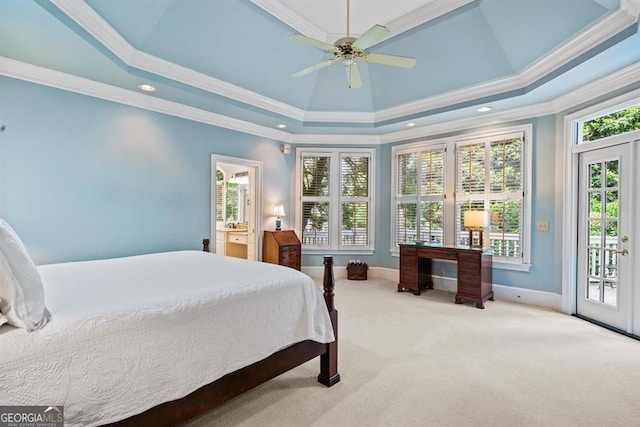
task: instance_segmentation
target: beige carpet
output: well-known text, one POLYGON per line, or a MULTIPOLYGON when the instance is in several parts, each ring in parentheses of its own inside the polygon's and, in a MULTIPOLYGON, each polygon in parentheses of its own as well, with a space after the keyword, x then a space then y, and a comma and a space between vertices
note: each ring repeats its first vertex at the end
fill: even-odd
POLYGON ((455 305, 453 295, 439 291, 427 291, 418 297, 408 293, 397 293, 395 283, 383 280, 356 281, 338 280, 335 303, 339 311, 340 341, 339 369, 342 381, 330 389, 317 384, 318 360, 311 361, 243 395, 190 423, 190 427, 219 426, 582 426, 640 426, 640 342, 614 333, 576 318, 539 308, 501 301, 487 302, 485 310, 476 309, 474 304, 455 305))

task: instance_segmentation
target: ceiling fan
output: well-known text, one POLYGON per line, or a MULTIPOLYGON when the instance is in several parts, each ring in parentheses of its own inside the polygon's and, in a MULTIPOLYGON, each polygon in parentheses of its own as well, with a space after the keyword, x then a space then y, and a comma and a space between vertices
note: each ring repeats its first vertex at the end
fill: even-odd
POLYGON ((377 43, 390 33, 390 29, 378 24, 373 26, 358 38, 350 37, 349 23, 350 19, 350 0, 347 0, 347 20, 346 37, 338 39, 333 45, 299 34, 291 34, 289 38, 312 46, 324 51, 331 53, 335 56, 291 75, 295 77, 301 77, 339 61, 345 66, 349 89, 355 89, 362 85, 361 79, 355 59, 359 58, 367 62, 406 68, 412 68, 416 62, 415 58, 367 52, 366 49, 377 43))

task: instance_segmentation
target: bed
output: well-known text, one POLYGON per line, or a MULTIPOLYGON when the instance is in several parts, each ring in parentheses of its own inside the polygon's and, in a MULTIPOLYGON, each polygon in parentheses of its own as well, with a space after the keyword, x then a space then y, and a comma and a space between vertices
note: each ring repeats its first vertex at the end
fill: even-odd
MULTIPOLYGON (((203 251, 179 251, 113 259, 36 266, 44 291, 43 324, 32 327, 0 326, 0 400, 3 405, 64 405, 65 426, 88 426, 114 423, 118 425, 174 425, 201 414, 247 390, 320 355, 319 382, 329 387, 341 380, 337 370, 337 313, 333 304, 332 257, 325 257, 324 294, 307 275, 286 267, 220 256, 203 251)), ((0 308, 7 315, 7 277, 12 275, 6 252, 0 255, 0 308)), ((0 229, 0 249, 6 249, 2 242, 0 229)))

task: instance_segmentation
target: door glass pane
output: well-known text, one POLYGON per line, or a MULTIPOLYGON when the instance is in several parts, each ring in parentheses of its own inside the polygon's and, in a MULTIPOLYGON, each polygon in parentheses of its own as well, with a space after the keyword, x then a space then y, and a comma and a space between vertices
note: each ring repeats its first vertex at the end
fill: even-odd
POLYGON ((612 191, 606 191, 605 214, 606 218, 618 218, 618 190, 612 191))
POLYGON ((606 236, 605 243, 607 247, 612 247, 617 246, 618 234, 618 222, 614 220, 610 221, 606 221, 606 236))
POLYGON ((589 218, 601 218, 602 204, 602 196, 601 192, 598 191, 594 192, 590 192, 589 195, 590 202, 589 205, 589 218))
POLYGON ((593 189, 602 188, 602 179, 601 181, 602 170, 601 163, 589 164, 589 174, 590 178, 589 183, 589 188, 593 189))
POLYGON ((591 220, 589 223, 589 240, 588 245, 591 247, 601 247, 601 241, 602 235, 601 237, 602 230, 601 221, 591 220))
POLYGON ((601 270, 600 271, 601 263, 601 249, 588 249, 588 258, 589 262, 587 274, 595 278, 599 278, 601 270))
POLYGON ((601 283, 598 279, 594 279, 589 277, 585 280, 587 280, 587 286, 586 293, 587 299, 596 301, 600 302, 600 283, 601 283))
POLYGON ((618 160, 606 161, 606 187, 617 187, 619 179, 619 164, 618 160))
POLYGON ((604 251, 604 255, 603 266, 604 277, 608 279, 617 278, 617 251, 604 251))
POLYGON ((607 280, 603 282, 603 302, 608 305, 617 306, 617 293, 618 289, 615 280, 607 280))

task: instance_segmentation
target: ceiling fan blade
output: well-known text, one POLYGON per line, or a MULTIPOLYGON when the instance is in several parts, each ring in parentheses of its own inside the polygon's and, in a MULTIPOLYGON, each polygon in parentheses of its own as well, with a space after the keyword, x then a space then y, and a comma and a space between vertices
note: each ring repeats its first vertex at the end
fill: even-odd
POLYGON ((383 26, 378 24, 376 24, 362 35, 357 40, 353 42, 352 46, 362 51, 377 43, 390 33, 390 30, 383 26))
POLYGON ((321 50, 329 52, 334 52, 336 48, 332 45, 328 43, 305 36, 301 34, 290 34, 289 38, 296 41, 313 46, 321 50))
POLYGON ((330 65, 334 63, 337 59, 338 58, 332 58, 334 59, 329 59, 304 69, 292 74, 292 77, 297 77, 295 78, 301 77, 315 71, 330 65))
POLYGON ((399 67, 407 68, 411 68, 417 63, 415 58, 400 56, 385 54, 370 53, 366 53, 362 58, 365 62, 375 63, 394 66, 399 67))
POLYGON ((345 69, 349 86, 349 89, 355 89, 361 87, 362 83, 359 71, 356 63, 352 63, 349 65, 345 65, 345 69))

